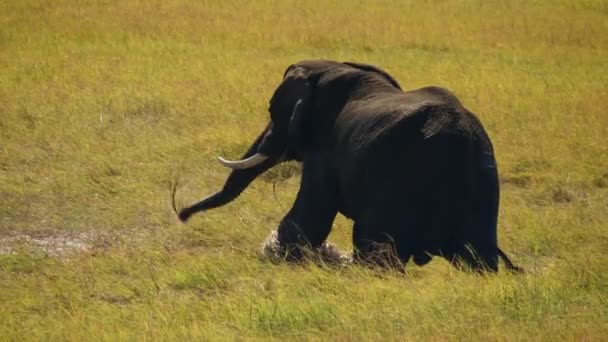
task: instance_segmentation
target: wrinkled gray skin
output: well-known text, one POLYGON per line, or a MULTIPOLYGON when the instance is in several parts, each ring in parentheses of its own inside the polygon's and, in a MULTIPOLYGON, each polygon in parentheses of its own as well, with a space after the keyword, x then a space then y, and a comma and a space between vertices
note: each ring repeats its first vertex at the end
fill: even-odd
POLYGON ((278 240, 288 259, 297 260, 302 256, 302 247, 319 247, 328 237, 336 214, 340 212, 354 221, 353 240, 355 260, 382 265, 405 264, 411 256, 418 265, 426 264, 434 254, 444 257, 459 267, 465 265, 480 271, 497 271, 499 255, 510 270, 519 270, 497 246, 497 222, 499 199, 499 188, 496 163, 490 139, 475 115, 466 109, 452 93, 440 87, 430 87, 404 92, 394 78, 379 68, 364 64, 316 60, 299 62, 287 68, 283 80, 270 100, 270 121, 241 159, 247 158, 257 153, 269 156, 264 162, 248 169, 232 170, 222 190, 180 212, 178 217, 185 222, 192 214, 224 205, 234 199, 258 176, 278 163, 289 160, 298 160, 303 164, 300 188, 295 203, 278 226, 278 240))

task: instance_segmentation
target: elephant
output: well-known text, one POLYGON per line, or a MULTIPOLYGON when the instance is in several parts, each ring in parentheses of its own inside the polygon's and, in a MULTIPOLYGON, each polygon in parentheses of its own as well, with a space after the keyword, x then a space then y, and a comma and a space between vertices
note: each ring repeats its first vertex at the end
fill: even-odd
POLYGON ((302 163, 300 186, 294 204, 277 226, 278 239, 287 259, 297 260, 302 257, 304 248, 318 247, 327 239, 336 216, 339 212, 353 221, 353 260, 367 264, 393 265, 397 261, 404 267, 410 258, 418 265, 425 265, 435 256, 444 257, 456 267, 485 273, 498 271, 498 257, 502 258, 509 271, 520 271, 497 245, 497 223, 499 204, 499 184, 497 166, 490 138, 477 117, 463 106, 456 96, 444 88, 433 86, 407 91, 387 72, 371 64, 322 60, 305 60, 289 66, 269 102, 270 121, 240 160, 229 160, 219 157, 220 163, 232 169, 222 189, 197 203, 179 210, 178 218, 185 223, 193 214, 224 205, 235 199, 259 175, 281 162, 294 160, 302 163))

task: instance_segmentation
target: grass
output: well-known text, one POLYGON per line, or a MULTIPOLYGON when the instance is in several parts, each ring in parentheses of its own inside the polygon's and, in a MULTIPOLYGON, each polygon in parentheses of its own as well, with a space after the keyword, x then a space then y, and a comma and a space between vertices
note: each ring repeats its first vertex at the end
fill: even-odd
MULTIPOLYGON (((0 0, 0 236, 16 253, 0 255, 0 340, 230 339, 256 339, 421 340, 603 340, 608 334, 608 127, 608 2, 599 0, 509 1, 234 1, 68 1, 0 0), (361 61, 383 66, 408 89, 434 84, 449 87, 482 120, 493 140, 498 158, 502 187, 499 233, 500 244, 528 273, 517 277, 504 273, 485 278, 457 271, 438 258, 423 268, 409 266, 405 275, 358 267, 294 266, 270 263, 257 257, 258 246, 289 208, 299 185, 297 166, 284 165, 258 179, 235 203, 194 218, 188 225, 178 225, 170 209, 169 184, 177 176, 184 182, 178 194, 186 204, 221 187, 228 172, 213 160, 218 153, 233 158, 243 152, 267 121, 267 102, 287 66, 299 60, 313 58, 361 61), (83 235, 88 248, 70 253, 50 253, 44 246, 9 242, 21 236, 48 237, 83 235)), ((350 250, 351 222, 340 216, 329 240, 350 250)))

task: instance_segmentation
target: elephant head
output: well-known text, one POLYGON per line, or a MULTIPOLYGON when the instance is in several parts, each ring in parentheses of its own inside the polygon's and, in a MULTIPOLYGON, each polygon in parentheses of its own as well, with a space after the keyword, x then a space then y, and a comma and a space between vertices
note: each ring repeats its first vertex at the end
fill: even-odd
POLYGON ((311 133, 306 129, 317 124, 312 122, 312 112, 323 111, 323 105, 315 102, 315 94, 319 92, 319 80, 321 76, 331 70, 349 69, 354 70, 373 71, 380 74, 396 87, 400 89, 398 83, 387 73, 371 65, 354 63, 342 63, 322 61, 307 61, 292 65, 285 71, 282 82, 275 91, 270 101, 270 121, 244 155, 238 160, 233 161, 218 157, 219 162, 232 170, 223 187, 220 191, 180 211, 179 216, 180 220, 184 222, 195 213, 221 206, 233 200, 259 175, 281 162, 289 160, 300 160, 304 142, 311 133))

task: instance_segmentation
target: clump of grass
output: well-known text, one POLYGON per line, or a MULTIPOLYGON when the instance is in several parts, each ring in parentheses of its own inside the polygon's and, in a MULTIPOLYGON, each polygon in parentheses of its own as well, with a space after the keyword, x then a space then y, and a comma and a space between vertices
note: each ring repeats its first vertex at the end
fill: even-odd
MULTIPOLYGON (((599 340, 606 336, 608 221, 608 156, 605 100, 608 96, 606 4, 603 0, 567 1, 406 2, 402 1, 349 2, 316 0, 303 3, 150 1, 88 2, 23 0, 0 3, 0 238, 15 236, 51 236, 58 231, 91 236, 90 249, 51 255, 31 246, 10 246, 15 253, 0 255, 0 336, 9 339, 268 339, 333 337, 338 339, 393 340, 489 339, 494 340, 599 340), (482 121, 493 139, 501 176, 502 193, 499 226, 499 244, 528 272, 524 275, 477 276, 454 270, 446 261, 437 258, 422 269, 409 264, 404 275, 359 266, 333 267, 316 263, 297 265, 267 263, 257 255, 261 243, 290 207, 298 187, 299 166, 287 164, 271 170, 228 206, 196 216, 186 226, 178 224, 171 205, 171 181, 179 174, 178 201, 189 203, 221 188, 228 171, 215 162, 215 156, 240 157, 268 121, 267 104, 286 67, 299 60, 316 58, 370 62, 389 70, 406 90, 434 84, 450 88, 482 121)), ((351 221, 338 216, 329 240, 344 250, 351 249, 351 221)))

